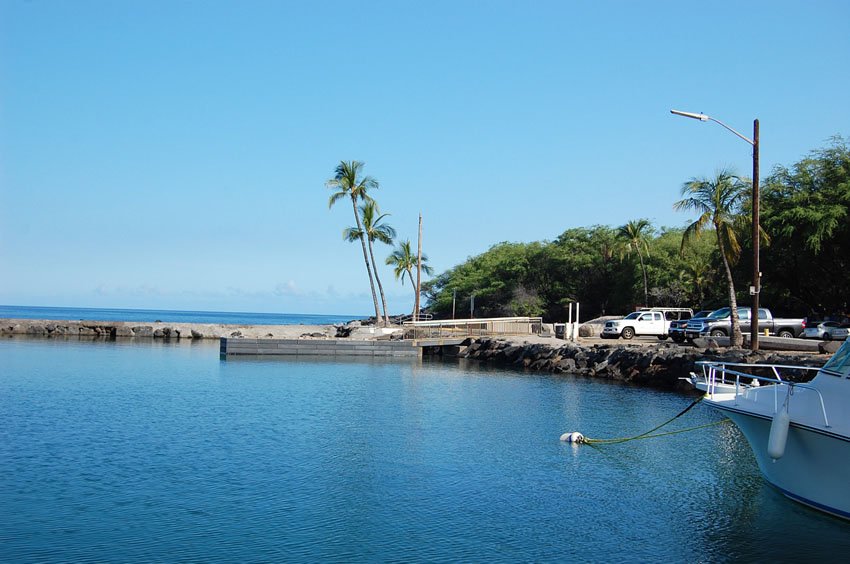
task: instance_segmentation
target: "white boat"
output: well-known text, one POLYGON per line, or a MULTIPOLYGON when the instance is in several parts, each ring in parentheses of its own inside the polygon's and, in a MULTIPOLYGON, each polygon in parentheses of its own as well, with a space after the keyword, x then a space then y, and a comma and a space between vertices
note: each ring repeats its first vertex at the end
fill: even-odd
POLYGON ((699 361, 704 371, 702 382, 706 391, 704 402, 728 416, 740 429, 751 446, 759 467, 766 479, 788 497, 806 505, 842 518, 850 519, 850 488, 847 481, 847 469, 850 465, 850 341, 846 341, 824 367, 820 368, 780 365, 762 365, 699 361), (805 383, 793 383, 782 377, 792 371, 818 371, 812 380, 805 383))

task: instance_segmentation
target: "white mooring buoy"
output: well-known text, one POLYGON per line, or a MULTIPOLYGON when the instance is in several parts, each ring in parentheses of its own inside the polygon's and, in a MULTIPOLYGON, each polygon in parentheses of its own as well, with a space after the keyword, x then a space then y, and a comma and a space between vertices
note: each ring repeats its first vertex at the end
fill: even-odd
POLYGON ((570 432, 568 433, 564 433, 560 438, 561 441, 572 443, 584 443, 584 437, 581 433, 577 432, 570 432))

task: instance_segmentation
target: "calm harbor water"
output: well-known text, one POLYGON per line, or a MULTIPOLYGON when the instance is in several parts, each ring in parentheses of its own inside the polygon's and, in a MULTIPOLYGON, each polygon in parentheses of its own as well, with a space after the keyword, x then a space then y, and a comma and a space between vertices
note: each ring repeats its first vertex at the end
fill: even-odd
MULTIPOLYGON (((138 343, 10 338, 0 343, 0 562, 87 561, 703 561, 834 560, 850 547, 850 524, 816 513, 786 499, 763 482, 746 444, 734 427, 723 425, 668 437, 597 448, 560 443, 560 433, 576 430, 597 438, 635 435, 674 415, 691 401, 689 397, 576 378, 487 369, 471 364, 428 361, 219 360, 216 343, 138 343)), ((678 426, 706 424, 719 416, 699 405, 678 426)))
POLYGON ((368 316, 302 314, 230 312, 159 310, 48 307, 34 306, 16 306, 0 305, 0 318, 30 319, 71 320, 161 322, 184 323, 236 324, 259 325, 285 325, 312 324, 316 325, 342 323, 368 316))

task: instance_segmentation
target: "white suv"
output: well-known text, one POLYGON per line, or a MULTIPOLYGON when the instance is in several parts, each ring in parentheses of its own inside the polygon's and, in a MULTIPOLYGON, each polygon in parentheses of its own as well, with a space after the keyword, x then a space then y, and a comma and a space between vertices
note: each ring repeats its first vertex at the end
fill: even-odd
POLYGON ((667 338, 669 330, 670 321, 680 319, 690 318, 693 312, 686 308, 653 308, 634 312, 622 319, 618 320, 607 321, 600 335, 601 338, 622 338, 628 340, 636 336, 655 336, 662 340, 667 338))

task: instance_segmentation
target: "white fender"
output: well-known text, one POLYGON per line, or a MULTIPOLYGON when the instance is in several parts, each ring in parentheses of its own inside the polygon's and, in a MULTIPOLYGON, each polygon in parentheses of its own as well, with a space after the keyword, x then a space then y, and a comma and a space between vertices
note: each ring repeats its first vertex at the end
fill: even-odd
POLYGON ((788 411, 787 402, 774 416, 771 424, 767 450, 768 455, 775 461, 783 456, 785 451, 789 428, 790 418, 788 411))

